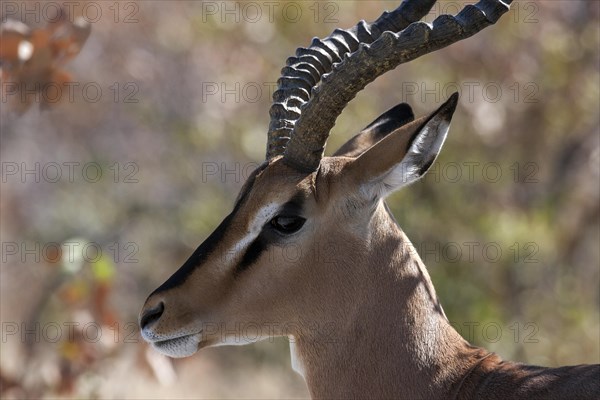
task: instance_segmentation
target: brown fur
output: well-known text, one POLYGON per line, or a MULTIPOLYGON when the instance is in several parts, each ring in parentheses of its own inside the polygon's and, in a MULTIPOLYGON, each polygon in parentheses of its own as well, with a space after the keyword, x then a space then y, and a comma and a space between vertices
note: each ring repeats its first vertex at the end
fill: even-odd
POLYGON ((387 210, 382 198, 372 198, 367 186, 403 157, 419 123, 412 123, 391 133, 357 158, 341 157, 323 158, 319 170, 310 174, 298 173, 276 158, 254 178, 221 240, 211 254, 179 286, 156 292, 149 297, 141 314, 163 302, 165 312, 147 329, 160 337, 203 330, 199 348, 234 340, 236 326, 247 324, 270 325, 270 335, 292 337, 312 398, 355 399, 475 399, 600 398, 599 366, 562 367, 554 369, 529 366, 503 361, 496 355, 470 345, 453 329, 445 316, 425 267, 411 244, 387 210), (287 242, 273 244, 246 270, 237 277, 233 272, 242 252, 230 252, 232 246, 244 237, 260 209, 269 203, 284 203, 294 197, 303 199, 303 215, 307 221, 301 232, 287 242), (300 250, 294 261, 284 255, 291 244, 300 250))

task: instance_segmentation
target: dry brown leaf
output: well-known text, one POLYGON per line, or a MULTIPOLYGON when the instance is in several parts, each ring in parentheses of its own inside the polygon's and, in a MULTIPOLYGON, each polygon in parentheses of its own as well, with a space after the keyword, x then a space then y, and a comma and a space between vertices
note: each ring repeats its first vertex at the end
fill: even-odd
POLYGON ((64 64, 78 54, 89 36, 91 31, 91 25, 82 18, 77 18, 73 21, 68 21, 63 11, 62 18, 55 22, 49 24, 44 28, 32 30, 20 21, 8 20, 0 25, 0 59, 2 86, 1 84, 2 98, 7 100, 12 110, 20 114, 24 112, 34 103, 38 102, 43 110, 59 103, 63 99, 65 90, 52 90, 52 86, 64 89, 65 83, 73 81, 71 76, 61 68, 64 64))

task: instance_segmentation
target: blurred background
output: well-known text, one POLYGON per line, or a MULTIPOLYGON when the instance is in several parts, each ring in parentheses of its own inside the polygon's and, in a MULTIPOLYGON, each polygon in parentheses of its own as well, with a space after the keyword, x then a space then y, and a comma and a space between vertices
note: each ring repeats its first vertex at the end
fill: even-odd
MULTIPOLYGON (((61 70, 52 76, 63 95, 7 85, 16 77, 3 59, 1 118, 1 222, 2 262, 0 272, 2 338, 0 356, 2 398, 296 398, 309 396, 301 377, 291 370, 287 340, 279 339, 246 346, 207 349, 190 358, 172 361, 150 350, 140 337, 136 317, 147 295, 175 271, 228 213, 246 177, 264 158, 270 98, 285 59, 315 36, 325 37, 336 27, 349 28, 360 19, 373 20, 385 9, 394 9, 399 1, 338 1, 334 2, 84 1, 70 2, 69 19, 84 17, 92 31, 80 52, 57 61, 61 70)), ((328 154, 387 109, 400 102, 410 102, 418 116, 431 111, 456 90, 462 94, 450 135, 436 164, 425 179, 388 199, 391 209, 425 261, 449 319, 466 339, 516 361, 552 366, 600 362, 600 243, 599 2, 571 1, 516 2, 498 24, 465 41, 397 68, 367 87, 349 106, 339 119, 328 145, 328 154)), ((2 20, 20 20, 32 29, 48 27, 60 2, 2 2, 2 20)), ((458 11, 466 2, 439 2, 426 19, 458 11)))

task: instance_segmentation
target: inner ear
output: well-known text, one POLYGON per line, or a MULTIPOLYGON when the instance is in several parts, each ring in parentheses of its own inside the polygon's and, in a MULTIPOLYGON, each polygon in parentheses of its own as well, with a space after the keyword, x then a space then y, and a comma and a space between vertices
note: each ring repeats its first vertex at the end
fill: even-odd
POLYGON ((405 103, 401 103, 390 109, 381 115, 359 133, 349 140, 336 151, 332 156, 357 157, 373 145, 401 127, 415 120, 414 115, 410 106, 405 103))
POLYGON ((421 178, 433 163, 440 151, 449 129, 451 119, 458 103, 458 94, 455 93, 439 108, 428 116, 423 117, 400 128, 385 137, 348 164, 345 175, 359 186, 361 191, 369 198, 381 198, 392 192, 421 178))

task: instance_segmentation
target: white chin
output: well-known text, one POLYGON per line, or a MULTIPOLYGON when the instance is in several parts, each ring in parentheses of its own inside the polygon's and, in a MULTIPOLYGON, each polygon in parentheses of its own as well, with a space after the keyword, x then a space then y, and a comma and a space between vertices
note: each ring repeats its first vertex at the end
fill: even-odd
POLYGON ((154 349, 167 356, 175 358, 181 358, 190 356, 197 352, 200 339, 200 334, 194 334, 186 336, 162 341, 153 342, 152 345, 154 349))

